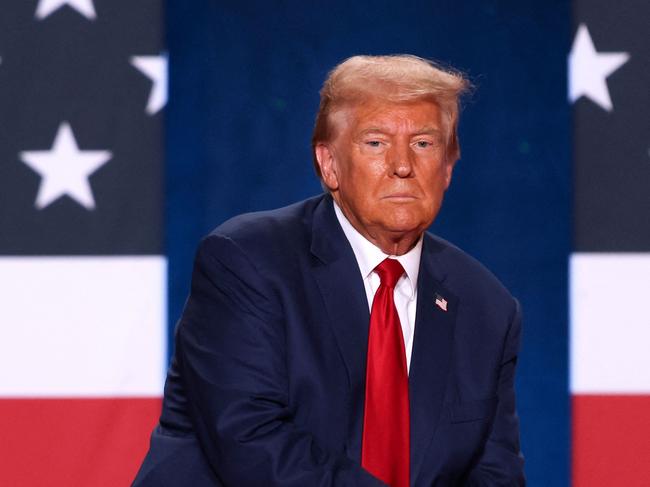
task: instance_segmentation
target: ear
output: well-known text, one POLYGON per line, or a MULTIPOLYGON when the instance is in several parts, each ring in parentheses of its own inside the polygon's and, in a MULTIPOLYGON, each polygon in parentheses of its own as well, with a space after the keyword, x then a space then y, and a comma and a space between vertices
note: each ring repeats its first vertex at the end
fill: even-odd
POLYGON ((455 166, 456 162, 455 161, 453 162, 447 162, 446 161, 444 170, 445 172, 445 190, 448 188, 451 182, 453 170, 455 166))
POLYGON ((335 156, 331 147, 325 143, 318 143, 315 148, 315 153, 320 169, 323 182, 330 191, 334 191, 338 189, 339 185, 336 164, 335 156))

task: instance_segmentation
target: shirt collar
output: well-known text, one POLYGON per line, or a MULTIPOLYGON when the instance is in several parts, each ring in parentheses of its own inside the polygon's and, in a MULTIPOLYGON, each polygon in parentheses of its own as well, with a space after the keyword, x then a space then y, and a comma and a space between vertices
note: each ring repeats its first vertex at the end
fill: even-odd
POLYGON ((421 236, 415 246, 408 252, 400 256, 395 256, 386 254, 375 245, 368 240, 354 228, 335 201, 334 208, 336 216, 353 250, 363 278, 364 279, 368 278, 378 264, 388 257, 398 260, 404 269, 410 288, 411 294, 411 298, 415 296, 421 256, 423 238, 421 236))

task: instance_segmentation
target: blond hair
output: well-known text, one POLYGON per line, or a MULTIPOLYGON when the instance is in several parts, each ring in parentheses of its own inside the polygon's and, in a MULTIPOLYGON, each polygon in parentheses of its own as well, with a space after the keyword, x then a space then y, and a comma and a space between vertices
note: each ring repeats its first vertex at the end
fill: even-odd
POLYGON ((316 159, 315 148, 319 143, 331 141, 336 134, 331 115, 342 108, 356 105, 373 98, 398 103, 425 100, 435 103, 442 111, 446 134, 446 154, 448 162, 454 162, 461 156, 457 132, 459 109, 459 98, 470 88, 470 83, 459 72, 443 68, 431 61, 412 55, 389 55, 385 56, 352 56, 335 67, 329 74, 320 92, 320 103, 312 138, 312 149, 316 174, 321 177, 320 168, 316 159))

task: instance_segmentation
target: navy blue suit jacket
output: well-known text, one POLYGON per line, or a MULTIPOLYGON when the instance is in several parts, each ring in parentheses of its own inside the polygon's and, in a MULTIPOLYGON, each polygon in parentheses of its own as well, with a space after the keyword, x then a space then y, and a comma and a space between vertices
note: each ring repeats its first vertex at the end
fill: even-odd
MULTIPOLYGON (((150 450, 135 481, 135 486, 384 486, 360 466, 369 311, 362 279, 352 250, 336 218, 331 197, 324 195, 278 210, 239 216, 220 226, 202 241, 196 257, 190 296, 177 328, 174 358, 168 374, 160 423, 152 434, 150 450)), ((411 435, 411 485, 416 486, 505 486, 524 484, 513 383, 520 338, 520 313, 518 303, 485 268, 450 244, 428 233, 424 237, 418 284, 418 300, 409 380, 411 435), (448 300, 446 312, 434 303, 436 295, 448 300)))

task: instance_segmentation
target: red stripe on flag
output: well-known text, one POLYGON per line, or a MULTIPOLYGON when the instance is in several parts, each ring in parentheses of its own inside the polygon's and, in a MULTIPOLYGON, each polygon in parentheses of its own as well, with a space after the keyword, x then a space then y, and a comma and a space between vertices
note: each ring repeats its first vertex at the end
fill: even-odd
POLYGON ((650 486, 650 395, 574 395, 572 400, 573 408, 573 454, 572 469, 573 487, 609 487, 613 486, 640 487, 650 486))
POLYGON ((147 450, 150 434, 158 419, 161 407, 161 398, 77 399, 0 399, 0 485, 29 487, 33 486, 116 487, 130 485, 147 450))

